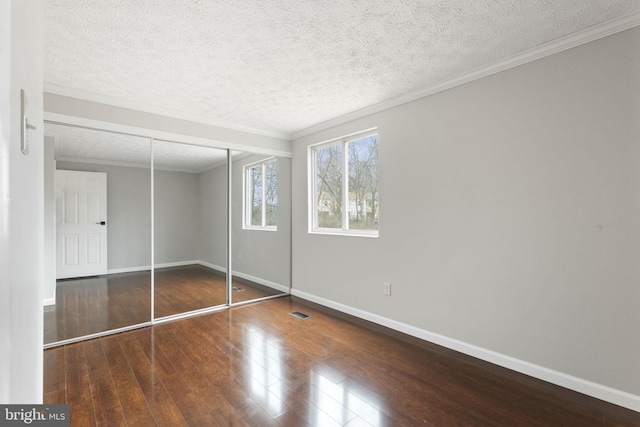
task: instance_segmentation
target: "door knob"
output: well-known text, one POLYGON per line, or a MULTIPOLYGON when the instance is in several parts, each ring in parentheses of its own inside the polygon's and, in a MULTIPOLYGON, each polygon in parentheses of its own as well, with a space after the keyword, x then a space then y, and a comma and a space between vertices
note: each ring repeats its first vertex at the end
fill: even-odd
POLYGON ((101 222, 96 222, 97 225, 106 225, 106 221, 99 221, 101 222))

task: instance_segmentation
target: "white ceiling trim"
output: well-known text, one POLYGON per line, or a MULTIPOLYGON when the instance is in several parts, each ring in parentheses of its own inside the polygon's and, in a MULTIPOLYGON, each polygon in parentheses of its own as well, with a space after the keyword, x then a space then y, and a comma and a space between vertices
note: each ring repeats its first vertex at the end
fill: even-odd
MULTIPOLYGON (((151 165, 150 162, 145 164, 125 162, 123 161, 115 161, 96 159, 91 159, 74 157, 60 156, 61 157, 56 156, 55 160, 61 162, 65 162, 87 164, 92 164, 110 166, 124 167, 144 169, 151 169, 151 165)), ((190 172, 192 171, 175 170, 181 172, 190 172)))
POLYGON ((472 81, 552 55, 640 25, 640 12, 635 12, 630 14, 605 22, 527 50, 489 65, 435 84, 393 98, 388 100, 318 124, 294 133, 290 135, 291 141, 332 127, 377 113, 418 99, 423 98, 472 81))

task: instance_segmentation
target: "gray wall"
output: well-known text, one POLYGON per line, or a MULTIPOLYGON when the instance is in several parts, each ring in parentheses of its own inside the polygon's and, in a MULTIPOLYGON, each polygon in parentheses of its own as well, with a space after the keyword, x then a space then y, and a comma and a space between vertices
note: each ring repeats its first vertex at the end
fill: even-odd
POLYGON ((200 260, 226 270, 227 259, 227 169, 225 164, 199 174, 199 191, 202 202, 199 219, 201 226, 201 237, 199 241, 199 252, 200 260))
POLYGON ((296 292, 320 298, 416 328, 632 394, 640 396, 640 262, 640 28, 636 28, 294 141, 293 149, 293 287, 296 292), (307 234, 307 145, 376 126, 379 130, 380 235, 378 239, 307 234), (382 295, 383 281, 392 281, 392 297, 382 295))
POLYGON ((44 278, 43 297, 45 304, 50 305, 55 302, 56 277, 55 242, 55 190, 54 186, 55 182, 53 178, 56 167, 56 162, 54 156, 55 146, 54 148, 55 138, 50 136, 45 135, 43 144, 44 152, 43 168, 44 172, 44 261, 44 278))
POLYGON ((155 250, 155 264, 199 260, 200 219, 201 201, 199 195, 199 182, 197 174, 180 172, 156 171, 154 180, 155 250))
MULTIPOLYGON (((289 288, 291 281, 291 159, 278 157, 278 231, 243 230, 242 225, 242 200, 243 166, 270 157, 262 155, 249 155, 233 162, 232 183, 232 268, 235 273, 260 279, 289 288)), ((208 228, 203 226, 202 231, 204 238, 202 239, 201 260, 222 267, 226 267, 226 242, 225 237, 227 209, 226 204, 226 166, 221 166, 200 174, 201 193, 213 195, 203 204, 202 217, 203 224, 209 224, 208 228)))

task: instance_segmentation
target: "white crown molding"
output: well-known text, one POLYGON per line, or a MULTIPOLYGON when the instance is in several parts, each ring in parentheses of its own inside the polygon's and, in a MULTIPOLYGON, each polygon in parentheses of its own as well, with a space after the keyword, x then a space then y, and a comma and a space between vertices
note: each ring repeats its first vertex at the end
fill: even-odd
POLYGON ((491 64, 457 76, 438 83, 421 88, 376 104, 306 128, 291 134, 289 139, 294 140, 342 124, 380 112, 406 103, 438 93, 487 76, 537 60, 605 37, 640 25, 640 12, 635 12, 568 35, 522 52, 491 64))
MULTIPOLYGON (((59 156, 61 157, 56 157, 55 161, 64 162, 85 164, 102 165, 106 166, 125 167, 143 169, 149 169, 151 168, 150 164, 129 163, 122 161, 115 161, 95 159, 79 158, 75 157, 59 156)), ((176 172, 184 172, 186 171, 180 170, 170 170, 176 172)), ((158 168, 156 169, 163 170, 158 168)))
POLYGON ((208 117, 197 116, 185 113, 180 111, 149 104, 119 98, 111 96, 78 89, 70 88, 46 81, 44 83, 44 92, 108 105, 123 108, 185 120, 235 131, 288 140, 290 135, 278 132, 213 121, 208 117))
POLYGON ((461 341, 381 316, 298 290, 294 288, 290 290, 292 295, 389 328, 425 341, 430 342, 497 365, 589 396, 633 410, 640 412, 640 396, 636 395, 551 369, 461 341))

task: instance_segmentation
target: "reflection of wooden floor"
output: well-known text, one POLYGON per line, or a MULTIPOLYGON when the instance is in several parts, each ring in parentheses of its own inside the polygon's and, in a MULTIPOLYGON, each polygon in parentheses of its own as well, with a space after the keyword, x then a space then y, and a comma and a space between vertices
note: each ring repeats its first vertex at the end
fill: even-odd
MULTIPOLYGON (((149 271, 75 279, 59 280, 57 284, 56 297, 56 306, 45 306, 44 319, 44 342, 49 343, 150 321, 151 280, 149 271)), ((224 274, 200 265, 159 269, 155 271, 155 318, 162 317, 199 309, 226 304, 226 278, 224 274)), ((234 280, 233 285, 243 289, 239 292, 233 292, 231 296, 233 304, 280 293, 280 291, 243 280, 234 280)))
POLYGON ((70 426, 77 426, 345 426, 640 426, 640 413, 594 399, 447 349, 342 315, 338 317, 330 310, 286 297, 247 305, 44 351, 44 404, 70 404, 70 426), (301 321, 288 313, 295 310, 311 315, 309 319, 301 321))

